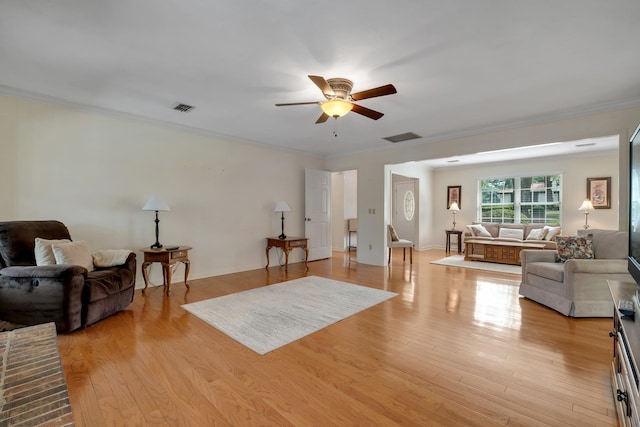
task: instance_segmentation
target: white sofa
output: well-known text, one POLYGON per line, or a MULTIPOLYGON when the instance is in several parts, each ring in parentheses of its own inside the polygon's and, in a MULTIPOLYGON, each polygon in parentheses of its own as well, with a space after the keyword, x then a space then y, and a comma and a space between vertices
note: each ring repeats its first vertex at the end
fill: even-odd
POLYGON ((594 259, 569 259, 564 262, 556 262, 557 250, 525 250, 521 251, 522 277, 519 293, 523 296, 553 309, 567 316, 576 317, 612 317, 614 308, 606 280, 633 281, 627 269, 627 232, 614 230, 594 230, 580 230, 577 235, 584 236, 590 233, 593 237, 593 247, 594 259))

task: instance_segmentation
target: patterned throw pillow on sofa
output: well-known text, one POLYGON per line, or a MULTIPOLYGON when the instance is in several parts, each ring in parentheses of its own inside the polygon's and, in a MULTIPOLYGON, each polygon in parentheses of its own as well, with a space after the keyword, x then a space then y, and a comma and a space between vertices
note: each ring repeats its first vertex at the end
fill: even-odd
POLYGON ((570 259, 594 259, 593 243, 591 234, 584 236, 556 236, 555 238, 557 246, 557 255, 556 262, 564 262, 570 259))

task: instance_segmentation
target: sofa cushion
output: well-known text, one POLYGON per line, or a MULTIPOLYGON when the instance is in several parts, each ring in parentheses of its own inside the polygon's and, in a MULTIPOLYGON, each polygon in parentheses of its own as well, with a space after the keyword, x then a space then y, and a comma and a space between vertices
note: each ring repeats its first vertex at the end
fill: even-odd
POLYGON ((543 227, 539 228, 531 229, 528 235, 527 234, 526 240, 543 240, 545 237, 548 231, 548 229, 547 229, 543 227))
POLYGON ((528 263, 526 267, 527 274, 533 274, 551 280, 558 282, 564 282, 564 264, 559 263, 543 262, 534 262, 532 263, 528 263))
POLYGON ((556 226, 546 226, 544 227, 547 231, 545 238, 546 241, 554 241, 556 236, 560 235, 562 230, 563 229, 559 226, 555 227, 556 226))
POLYGON ((524 237, 524 230, 523 228, 515 229, 517 228, 512 228, 500 227, 498 238, 502 238, 515 239, 522 240, 524 237))
POLYGON ((569 259, 594 259, 594 254, 591 234, 587 236, 555 236, 558 258, 560 262, 564 262, 569 259))
POLYGON ((500 225, 497 223, 482 222, 474 221, 473 224, 477 224, 481 225, 488 231, 491 236, 492 237, 496 237, 498 236, 499 228, 500 225))
POLYGON ((610 230, 594 229, 579 230, 577 234, 583 236, 592 235, 594 256, 597 259, 627 259, 628 249, 628 234, 626 231, 610 230))
POLYGON ((536 230, 543 229, 545 225, 549 225, 548 224, 536 223, 532 223, 528 224, 525 224, 524 231, 524 235, 527 236, 534 230, 536 230))
POLYGON ((44 239, 37 237, 35 240, 35 245, 34 252, 36 264, 38 266, 56 265, 56 260, 52 248, 52 244, 56 243, 67 243, 72 242, 68 239, 44 239))
POLYGON ((57 264, 62 264, 79 265, 86 268, 90 272, 94 270, 93 259, 88 244, 83 241, 74 241, 76 242, 60 243, 54 243, 51 245, 55 259, 57 264))
POLYGON ((468 225, 467 228, 470 232, 472 236, 477 237, 492 237, 491 235, 485 227, 481 224, 471 224, 473 225, 468 225))

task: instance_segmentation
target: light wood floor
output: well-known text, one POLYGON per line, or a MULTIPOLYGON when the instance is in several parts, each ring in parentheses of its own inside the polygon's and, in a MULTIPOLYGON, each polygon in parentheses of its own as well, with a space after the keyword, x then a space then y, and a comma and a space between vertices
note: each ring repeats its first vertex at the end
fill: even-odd
POLYGON ((391 268, 349 263, 347 253, 335 253, 332 259, 311 263, 307 273, 301 264, 290 265, 288 275, 280 266, 192 281, 188 292, 181 282, 174 283, 169 298, 158 287, 143 295, 138 290, 129 309, 84 330, 58 337, 76 426, 265 426, 329 426, 418 425, 467 426, 616 425, 608 372, 613 349, 609 334, 611 319, 572 319, 518 296, 519 276, 433 265, 429 262, 444 256, 443 250, 414 252, 414 264, 402 263, 401 251, 395 253, 391 268), (316 275, 396 292, 400 295, 262 357, 182 309, 179 305, 305 276, 316 275))

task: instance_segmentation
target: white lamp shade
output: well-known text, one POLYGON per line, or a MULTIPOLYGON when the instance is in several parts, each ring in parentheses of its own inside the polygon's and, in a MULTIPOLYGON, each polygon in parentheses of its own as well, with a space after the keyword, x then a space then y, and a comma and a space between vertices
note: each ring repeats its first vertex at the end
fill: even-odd
POLYGON ((578 209, 578 210, 583 211, 593 210, 594 208, 591 201, 589 199, 585 199, 582 204, 578 209))
POLYGON ((148 211, 170 211, 170 209, 166 203, 163 199, 159 197, 154 195, 148 201, 141 210, 148 211))
POLYGON ((290 212, 291 210, 289 206, 286 201, 280 201, 276 203, 274 210, 274 212, 290 212))
POLYGON ((457 202, 453 201, 455 202, 452 202, 449 208, 450 211, 458 211, 461 209, 458 206, 457 202))

